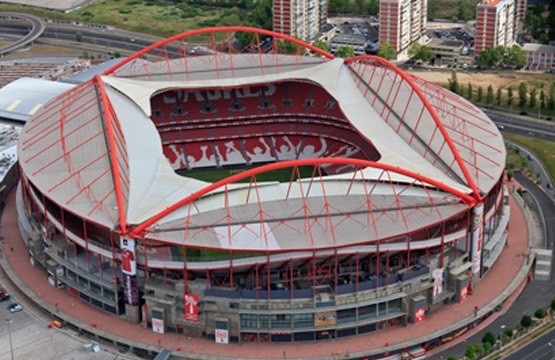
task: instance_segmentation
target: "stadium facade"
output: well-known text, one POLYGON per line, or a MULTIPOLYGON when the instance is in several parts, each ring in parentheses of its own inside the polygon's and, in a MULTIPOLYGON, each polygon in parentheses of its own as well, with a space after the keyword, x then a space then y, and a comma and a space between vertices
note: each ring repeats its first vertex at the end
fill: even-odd
POLYGON ((69 90, 47 103, 28 121, 20 135, 18 153, 21 177, 18 195, 20 227, 32 261, 46 268, 50 282, 95 307, 149 327, 156 333, 177 332, 222 342, 234 341, 249 342, 309 341, 357 335, 426 320, 426 313, 453 302, 464 301, 495 262, 506 242, 509 212, 502 187, 506 152, 499 130, 483 112, 456 94, 406 73, 382 58, 367 56, 341 59, 288 36, 257 29, 235 27, 198 30, 174 36, 142 50, 96 77, 69 90), (252 43, 243 49, 232 39, 235 32, 251 32, 252 43))

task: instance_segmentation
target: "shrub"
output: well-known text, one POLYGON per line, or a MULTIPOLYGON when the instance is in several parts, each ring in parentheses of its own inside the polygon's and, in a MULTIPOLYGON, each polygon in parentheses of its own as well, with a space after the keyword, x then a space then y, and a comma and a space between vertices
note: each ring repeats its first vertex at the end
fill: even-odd
POLYGON ((488 353, 492 348, 493 344, 492 344, 489 342, 484 342, 482 346, 483 346, 483 353, 488 353))
POLYGON ((465 352, 465 357, 471 360, 475 359, 476 355, 476 352, 474 347, 473 344, 470 344, 467 348, 465 352))
POLYGON ((494 345, 496 341, 495 335, 493 333, 489 332, 485 333, 482 339, 482 343, 486 344, 494 345))
POLYGON ((539 319, 541 319, 545 318, 546 314, 546 313, 545 309, 541 308, 540 308, 535 311, 534 316, 539 319))
POLYGON ((509 327, 507 327, 506 329, 505 327, 504 334, 505 336, 509 337, 509 338, 513 336, 513 329, 509 327))
POLYGON ((457 360, 457 357, 456 357, 452 355, 448 357, 447 360, 457 360))
POLYGON ((527 328, 531 326, 532 324, 532 320, 530 316, 528 315, 524 315, 521 319, 520 324, 525 328, 527 328))

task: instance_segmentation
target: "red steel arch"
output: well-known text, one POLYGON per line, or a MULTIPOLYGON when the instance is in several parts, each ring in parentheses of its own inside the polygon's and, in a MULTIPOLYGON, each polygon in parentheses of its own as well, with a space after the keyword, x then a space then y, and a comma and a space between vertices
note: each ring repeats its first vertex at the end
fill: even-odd
POLYGON ((132 237, 142 237, 147 229, 162 218, 188 203, 194 201, 207 194, 223 186, 263 173, 275 170, 291 167, 309 166, 326 164, 345 165, 353 165, 359 168, 371 167, 400 174, 430 185, 444 191, 457 197, 464 203, 468 205, 473 205, 477 202, 475 198, 443 183, 415 172, 387 164, 379 163, 367 160, 352 158, 315 158, 313 159, 305 159, 284 161, 265 165, 244 171, 230 176, 226 178, 213 183, 181 199, 157 214, 151 217, 131 230, 128 235, 132 237))
POLYGON ((103 75, 108 75, 112 74, 117 70, 134 60, 152 51, 169 43, 196 35, 211 34, 225 32, 248 32, 263 35, 270 36, 290 42, 315 52, 320 55, 329 59, 334 59, 335 56, 321 49, 300 40, 287 35, 267 30, 256 28, 241 26, 233 26, 227 27, 216 27, 197 29, 178 34, 152 44, 121 61, 104 72, 103 75))
POLYGON ((416 84, 408 75, 394 64, 387 60, 378 56, 366 55, 360 55, 345 60, 345 65, 350 65, 351 63, 369 60, 389 68, 402 78, 410 86, 420 99, 425 107, 428 111, 445 140, 464 176, 467 183, 472 190, 474 198, 478 201, 482 199, 482 196, 474 180, 471 176, 462 158, 456 148, 446 129, 430 103, 416 84))

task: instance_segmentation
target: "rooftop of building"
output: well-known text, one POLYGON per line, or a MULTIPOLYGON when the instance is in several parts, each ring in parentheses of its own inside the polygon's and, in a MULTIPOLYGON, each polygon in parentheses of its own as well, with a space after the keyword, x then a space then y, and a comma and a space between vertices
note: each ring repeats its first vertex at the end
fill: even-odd
POLYGON ((551 45, 547 45, 532 43, 527 43, 523 45, 523 50, 528 51, 538 52, 549 53, 555 53, 555 46, 551 45))
POLYGON ((459 40, 450 40, 438 38, 433 38, 428 45, 430 47, 443 47, 456 48, 460 48, 464 46, 464 42, 459 40))

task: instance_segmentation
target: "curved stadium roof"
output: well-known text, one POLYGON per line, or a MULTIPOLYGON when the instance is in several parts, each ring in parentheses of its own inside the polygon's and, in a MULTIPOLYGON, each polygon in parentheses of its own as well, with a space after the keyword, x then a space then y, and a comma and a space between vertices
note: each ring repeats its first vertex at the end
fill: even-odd
POLYGON ((19 160, 27 179, 52 201, 90 221, 118 230, 124 235, 139 236, 154 240, 197 247, 254 251, 278 251, 339 247, 398 237, 455 216, 489 192, 499 179, 504 168, 505 152, 502 138, 494 124, 480 110, 457 95, 405 73, 383 59, 367 56, 343 60, 282 35, 255 29, 237 28, 215 28, 182 34, 153 45, 129 58, 105 73, 62 94, 43 107, 26 125, 20 137, 19 160), (176 174, 165 155, 160 133, 152 120, 151 97, 170 91, 204 89, 232 89, 286 82, 317 84, 336 101, 350 127, 380 155, 374 159, 293 160, 258 167, 213 184, 176 174), (293 42, 301 49, 296 55, 256 52, 217 51, 218 45, 214 42, 208 44, 204 55, 189 56, 184 50, 179 56, 168 56, 169 49, 185 49, 192 35, 223 33, 227 40, 234 31, 252 31, 257 42, 262 35, 293 42), (283 183, 254 181, 256 175, 276 168, 324 163, 350 165, 354 171, 325 176, 318 172, 310 178, 283 183), (241 178, 252 179, 247 183, 236 182, 241 178), (316 56, 308 56, 306 49, 316 52, 316 56))

